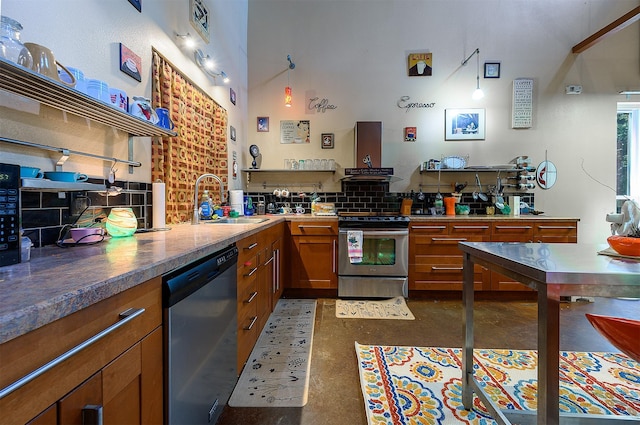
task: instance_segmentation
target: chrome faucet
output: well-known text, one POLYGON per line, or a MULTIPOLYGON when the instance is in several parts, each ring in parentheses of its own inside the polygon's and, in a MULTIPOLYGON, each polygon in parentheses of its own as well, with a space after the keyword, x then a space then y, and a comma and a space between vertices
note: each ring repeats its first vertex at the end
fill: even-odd
POLYGON ((191 224, 195 225, 199 224, 199 213, 198 194, 200 181, 206 178, 212 178, 218 182, 220 187, 220 193, 221 203, 225 203, 224 190, 224 186, 222 181, 219 177, 215 175, 210 173, 206 173, 199 176, 195 183, 195 187, 194 204, 193 215, 191 224))

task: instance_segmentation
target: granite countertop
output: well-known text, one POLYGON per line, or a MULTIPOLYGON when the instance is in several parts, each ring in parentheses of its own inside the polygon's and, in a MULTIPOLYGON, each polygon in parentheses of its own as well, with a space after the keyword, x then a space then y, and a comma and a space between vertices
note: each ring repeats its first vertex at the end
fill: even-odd
POLYGON ((171 225, 171 230, 154 232, 138 233, 131 237, 107 239, 103 242, 93 245, 82 245, 64 248, 53 246, 31 249, 31 261, 11 266, 0 267, 0 344, 61 318, 202 257, 215 252, 239 240, 284 220, 282 216, 263 216, 269 221, 258 224, 210 224, 202 223, 196 226, 189 224, 171 225))
MULTIPOLYGON (((11 266, 0 267, 0 344, 43 326, 156 277, 221 249, 243 238, 283 221, 316 220, 337 220, 338 217, 302 215, 265 215, 268 221, 258 224, 201 224, 194 226, 187 224, 172 225, 169 231, 138 233, 131 237, 121 238, 110 238, 98 244, 63 248, 55 246, 31 249, 31 261, 11 266)), ((559 217, 523 216, 411 216, 411 220, 500 220, 522 218, 541 220, 550 219, 564 219, 559 217)))

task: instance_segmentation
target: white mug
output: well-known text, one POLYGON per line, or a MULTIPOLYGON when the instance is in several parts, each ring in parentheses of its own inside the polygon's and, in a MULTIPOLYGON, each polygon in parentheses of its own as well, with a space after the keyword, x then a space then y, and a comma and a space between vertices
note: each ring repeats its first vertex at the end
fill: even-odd
POLYGON ((281 196, 285 198, 289 196, 289 192, 286 188, 281 191, 281 196))
POLYGON ((274 196, 279 197, 280 197, 282 192, 281 191, 279 188, 275 188, 277 189, 274 189, 273 194, 274 196))

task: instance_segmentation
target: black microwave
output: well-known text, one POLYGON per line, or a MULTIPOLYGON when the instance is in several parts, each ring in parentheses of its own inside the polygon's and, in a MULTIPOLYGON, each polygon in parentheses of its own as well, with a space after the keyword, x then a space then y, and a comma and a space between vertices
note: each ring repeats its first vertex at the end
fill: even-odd
POLYGON ((20 166, 11 164, 4 164, 0 163, 0 266, 5 266, 20 263, 21 259, 20 232, 20 166))

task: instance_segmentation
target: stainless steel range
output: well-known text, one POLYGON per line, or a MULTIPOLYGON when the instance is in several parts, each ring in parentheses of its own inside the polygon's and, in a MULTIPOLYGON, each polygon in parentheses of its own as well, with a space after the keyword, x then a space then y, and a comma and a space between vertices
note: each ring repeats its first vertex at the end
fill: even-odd
POLYGON ((398 296, 408 297, 408 276, 409 218, 402 216, 353 216, 343 215, 338 218, 339 231, 338 296, 343 297, 387 298, 398 296))

